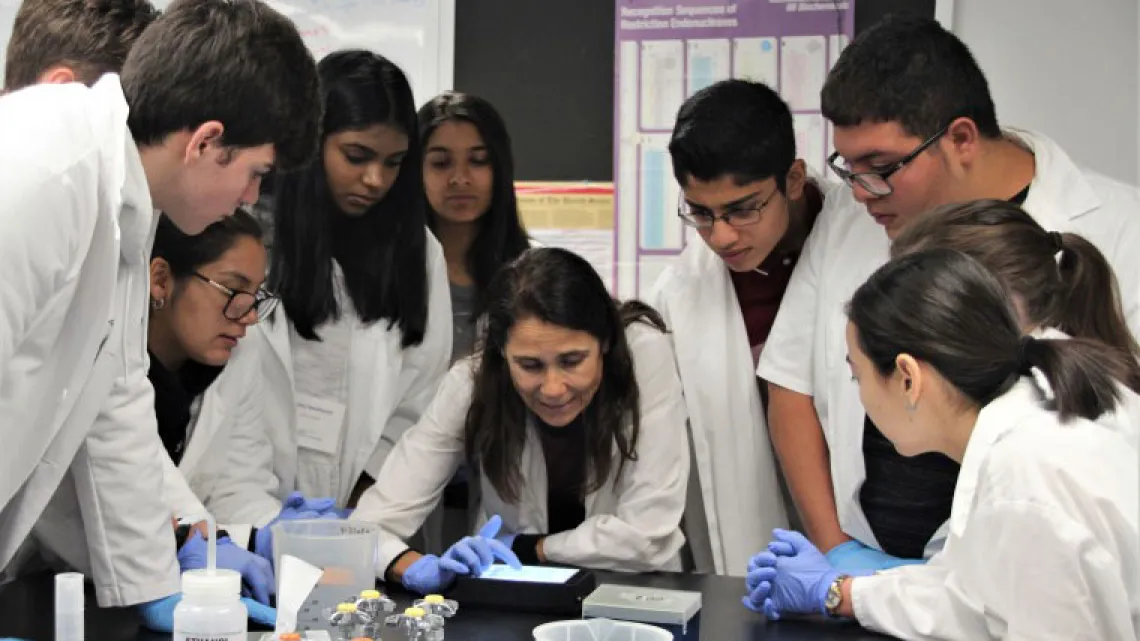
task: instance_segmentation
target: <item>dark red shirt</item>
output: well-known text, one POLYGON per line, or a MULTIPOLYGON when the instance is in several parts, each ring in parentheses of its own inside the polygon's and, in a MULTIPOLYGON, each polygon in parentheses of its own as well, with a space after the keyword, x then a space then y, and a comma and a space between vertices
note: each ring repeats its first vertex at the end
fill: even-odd
POLYGON ((747 272, 730 272, 731 278, 743 316, 750 346, 755 349, 767 340, 796 262, 797 254, 788 253, 777 256, 774 251, 759 267, 766 275, 755 271, 747 272))

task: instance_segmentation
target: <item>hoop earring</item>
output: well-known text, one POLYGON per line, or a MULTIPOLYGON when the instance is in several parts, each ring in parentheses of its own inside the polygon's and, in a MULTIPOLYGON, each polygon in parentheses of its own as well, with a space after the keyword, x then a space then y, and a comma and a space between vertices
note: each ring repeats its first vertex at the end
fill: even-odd
POLYGON ((151 299, 151 305, 152 309, 157 311, 163 309, 165 305, 165 299, 160 298, 158 299, 151 299))

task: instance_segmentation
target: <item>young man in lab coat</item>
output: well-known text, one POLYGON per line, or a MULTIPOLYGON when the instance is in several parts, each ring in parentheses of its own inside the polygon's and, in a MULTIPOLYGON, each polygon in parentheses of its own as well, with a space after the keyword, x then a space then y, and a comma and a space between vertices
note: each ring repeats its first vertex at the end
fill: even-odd
POLYGON ((86 0, 25 0, 17 9, 5 56, 4 93, 40 83, 59 83, 80 82, 89 86, 105 73, 119 73, 131 48, 146 27, 152 23, 159 13, 148 0, 103 0, 97 3, 86 0))
POLYGON ((291 21, 256 0, 178 0, 137 39, 120 76, 106 74, 90 87, 75 83, 31 87, 0 97, 0 172, 5 178, 0 203, 0 443, 0 569, 5 566, 34 525, 39 538, 71 565, 90 570, 101 606, 142 605, 149 622, 168 623, 178 584, 169 509, 163 500, 162 450, 155 425, 152 391, 147 381, 146 332, 149 255, 158 209, 191 235, 256 198, 261 177, 274 166, 289 168, 306 163, 315 151, 320 108, 315 63, 291 21), (81 517, 82 531, 69 526, 81 517))
MULTIPOLYGON (((743 80, 726 80, 699 91, 681 107, 669 147, 675 175, 683 191, 678 216, 701 237, 692 241, 657 281, 651 300, 669 324, 690 417, 693 463, 684 524, 696 571, 744 576, 750 556, 765 543, 772 527, 784 527, 788 517, 764 420, 764 386, 755 376, 756 361, 766 340, 803 244, 824 201, 827 184, 810 177, 803 160, 797 158, 792 116, 785 102, 767 85, 743 80)), ((845 189, 836 182, 830 189, 845 189)))
POLYGON ((1077 166, 1056 143, 1039 134, 999 127, 985 77, 964 43, 931 19, 889 18, 857 37, 839 58, 822 91, 822 110, 833 125, 835 153, 828 164, 852 189, 841 197, 829 198, 794 275, 757 371, 770 385, 769 423, 772 439, 810 539, 841 569, 882 569, 899 563, 894 557, 928 558, 943 542, 959 465, 939 454, 903 458, 867 418, 846 362, 844 305, 859 284, 888 259, 889 242, 920 212, 942 204, 985 198, 1007 199, 1019 203, 1046 229, 1079 233, 1099 247, 1117 272, 1124 311, 1134 334, 1140 327, 1140 191, 1077 166))

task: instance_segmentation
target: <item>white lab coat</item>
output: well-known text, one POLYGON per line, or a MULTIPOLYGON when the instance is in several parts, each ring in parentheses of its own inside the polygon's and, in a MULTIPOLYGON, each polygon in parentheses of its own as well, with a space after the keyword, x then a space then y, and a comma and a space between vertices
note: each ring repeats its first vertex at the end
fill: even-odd
MULTIPOLYGON (((831 193, 825 203, 794 273, 758 367, 759 377, 796 392, 812 396, 829 447, 832 480, 840 525, 845 533, 871 547, 879 547, 859 503, 859 490, 865 478, 862 439, 865 412, 846 360, 844 306, 858 287, 889 258, 889 244, 886 235, 848 191, 831 193)), ((1131 331, 1140 336, 1140 233, 1140 190, 1080 168, 1053 142, 1040 135, 1022 131, 1006 131, 1035 152, 1036 172, 1023 208, 1047 229, 1078 233, 1095 243, 1113 266, 1119 279, 1123 306, 1131 331)), ((945 524, 926 546, 926 557, 940 548, 948 530, 945 524)))
POLYGON ((0 258, 0 537, 0 567, 6 567, 34 527, 40 543, 92 576, 101 606, 124 606, 164 597, 178 590, 178 571, 168 510, 154 489, 162 484, 161 445, 156 429, 146 350, 149 253, 156 219, 140 157, 126 125, 127 107, 117 76, 107 75, 91 89, 78 84, 31 87, 0 98, 0 258))
MULTIPOLYGON (((167 502, 174 516, 185 522, 196 522, 204 519, 207 511, 204 504, 212 502, 228 460, 231 432, 234 424, 255 425, 261 420, 262 376, 258 369, 261 361, 252 353, 243 358, 232 357, 220 374, 202 395, 198 413, 190 427, 183 454, 177 467, 168 456, 164 456, 164 490, 167 502)), ((226 529, 232 540, 240 546, 247 545, 252 523, 220 523, 218 527, 226 529)), ((256 351, 264 342, 247 342, 244 338, 234 353, 256 351)))
POLYGON ((1041 408, 1038 388, 1025 377, 1013 389, 981 410, 968 443, 954 494, 949 536, 944 550, 924 565, 901 567, 852 582, 852 607, 862 626, 901 638, 976 641, 983 639, 1082 640, 1140 640, 1140 494, 1136 452, 1124 444, 1121 434, 1081 418, 1062 425, 1055 413, 1041 408))
MULTIPOLYGON (((680 529, 689 471, 689 454, 685 431, 685 408, 667 335, 637 321, 626 329, 640 395, 640 428, 636 460, 626 462, 620 478, 609 478, 603 487, 585 498, 586 520, 575 529, 546 537, 543 550, 549 561, 575 566, 624 571, 678 570, 684 537, 680 529)), ((408 547, 405 543, 437 504, 447 484, 464 459, 464 428, 473 388, 472 369, 474 361, 470 357, 454 364, 421 421, 398 442, 375 485, 364 494, 352 518, 382 525, 376 571, 379 577, 408 547)), ((519 504, 508 504, 485 478, 481 478, 482 504, 480 523, 496 513, 503 518, 503 533, 542 534, 548 530, 546 465, 538 433, 530 428, 520 464, 522 483, 519 504)))
MULTIPOLYGON (((278 307, 272 316, 252 327, 215 386, 234 384, 245 390, 220 401, 219 417, 232 413, 224 407, 257 394, 255 417, 229 423, 228 462, 211 488, 206 505, 219 520, 263 526, 279 514, 281 502, 292 490, 303 488, 307 480, 297 478, 298 449, 291 333, 283 307, 278 307), (242 374, 245 359, 256 359, 255 375, 242 374)), ((383 320, 353 331, 350 372, 367 374, 350 380, 346 415, 349 423, 340 448, 338 506, 344 506, 362 471, 375 478, 394 444, 407 429, 416 423, 436 392, 450 360, 452 337, 450 301, 444 258, 439 242, 428 232, 427 251, 429 298, 428 321, 422 344, 407 349, 401 348, 401 332, 383 320)), ((208 417, 200 416, 197 425, 202 426, 208 417)))
POLYGON ((649 302, 662 314, 669 328, 688 414, 695 469, 691 482, 698 484, 707 532, 696 531, 701 521, 685 529, 699 572, 743 576, 752 554, 765 546, 771 529, 788 527, 787 515, 777 480, 778 471, 769 439, 747 334, 736 294, 725 262, 701 240, 690 242, 676 262, 666 269, 655 285, 649 302), (712 567, 702 567, 701 557, 711 553, 712 567))

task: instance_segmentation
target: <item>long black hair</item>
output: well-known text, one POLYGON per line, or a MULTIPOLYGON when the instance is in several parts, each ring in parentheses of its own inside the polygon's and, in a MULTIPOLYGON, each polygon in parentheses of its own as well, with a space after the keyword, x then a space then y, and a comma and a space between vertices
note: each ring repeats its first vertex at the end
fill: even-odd
POLYGON ((586 435, 587 481, 583 490, 587 495, 601 488, 614 469, 614 447, 620 453, 615 476, 619 476, 626 461, 635 460, 640 427, 639 392, 625 328, 633 322, 644 322, 664 333, 666 324, 653 309, 634 300, 620 305, 611 297, 594 268, 576 253, 557 248, 539 248, 529 250, 501 270, 490 285, 484 344, 474 375, 474 390, 465 425, 465 451, 471 467, 480 471, 508 503, 517 502, 521 489, 520 461, 526 440, 527 408, 514 386, 504 352, 510 328, 519 320, 532 317, 550 324, 591 334, 601 345, 603 378, 597 393, 582 413, 586 435))
MULTIPOLYGON (((486 148, 492 169, 493 183, 490 207, 478 221, 478 230, 465 257, 465 263, 474 281, 476 292, 475 307, 471 316, 472 323, 481 317, 487 306, 487 294, 491 281, 500 268, 516 258, 529 247, 529 239, 520 219, 514 187, 514 165, 510 137, 503 119, 488 101, 473 95, 457 92, 445 92, 425 104, 419 111, 420 140, 425 149, 435 130, 444 123, 457 120, 470 123, 476 128, 486 148)), ((436 215, 429 215, 428 225, 437 234, 436 215)))
POLYGON ((354 219, 342 213, 335 204, 328 188, 323 156, 300 173, 278 176, 276 182, 273 250, 269 277, 270 287, 278 293, 290 321, 300 336, 317 341, 316 327, 340 316, 333 279, 334 258, 343 271, 347 293, 357 314, 365 324, 387 319, 389 328, 399 326, 404 348, 423 341, 428 312, 428 284, 421 153, 412 90, 402 70, 379 54, 361 50, 344 50, 327 55, 318 65, 324 102, 321 141, 338 132, 385 124, 407 135, 409 146, 397 178, 383 199, 362 216, 354 219))
POLYGON ((1019 378, 1035 367, 1043 373, 1053 390, 1052 407, 1063 420, 1075 415, 1092 420, 1115 407, 1120 397, 1116 383, 1125 381, 1129 373, 1125 354, 1098 341, 1083 338, 1044 340, 1023 336, 1010 297, 995 276, 973 258, 950 249, 931 249, 897 257, 878 270, 855 292, 847 310, 861 348, 881 376, 890 376, 896 369, 896 358, 903 353, 931 365, 971 404, 980 408, 1008 391, 1019 378))

